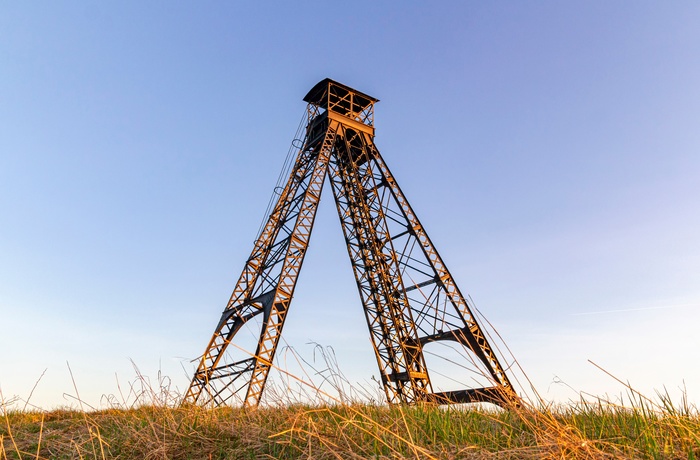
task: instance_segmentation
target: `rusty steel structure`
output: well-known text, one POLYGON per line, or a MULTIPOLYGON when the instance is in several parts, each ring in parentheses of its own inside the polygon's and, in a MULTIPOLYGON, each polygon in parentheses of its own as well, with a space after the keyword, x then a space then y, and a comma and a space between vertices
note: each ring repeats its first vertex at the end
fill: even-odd
POLYGON ((488 402, 504 405, 518 399, 501 363, 469 306, 374 143, 374 104, 379 100, 332 80, 326 79, 314 86, 304 98, 307 105, 304 140, 297 144, 296 157, 286 182, 278 191, 279 196, 261 230, 234 290, 200 361, 184 399, 185 403, 209 405, 236 404, 253 407, 259 404, 271 368, 307 249, 324 182, 329 179, 369 330, 383 386, 389 403, 411 403, 422 402, 453 403, 488 402), (423 350, 428 343, 446 341, 461 347, 464 357, 489 381, 486 385, 434 392, 423 350), (235 343, 243 329, 251 331, 254 338, 247 345, 235 343), (235 359, 228 356, 231 351, 243 352, 235 359))

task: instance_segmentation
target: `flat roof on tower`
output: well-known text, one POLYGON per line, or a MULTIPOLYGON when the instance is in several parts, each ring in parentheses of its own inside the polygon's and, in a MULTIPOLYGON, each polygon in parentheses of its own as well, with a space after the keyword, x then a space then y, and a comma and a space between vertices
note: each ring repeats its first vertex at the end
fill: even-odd
POLYGON ((344 91, 353 93, 354 103, 359 105, 364 108, 380 100, 375 98, 329 78, 326 78, 315 85, 307 94, 303 99, 306 103, 311 103, 322 106, 324 101, 324 96, 330 84, 339 89, 341 93, 344 91))

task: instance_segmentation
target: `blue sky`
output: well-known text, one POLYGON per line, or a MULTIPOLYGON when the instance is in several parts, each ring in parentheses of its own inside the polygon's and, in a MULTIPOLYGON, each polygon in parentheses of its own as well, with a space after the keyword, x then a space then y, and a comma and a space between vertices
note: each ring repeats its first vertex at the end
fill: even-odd
MULTIPOLYGON (((376 109, 377 145, 459 284, 502 335, 541 394, 556 402, 578 397, 576 391, 617 396, 623 387, 587 362, 591 360, 649 395, 665 386, 673 393, 684 384, 692 401, 700 400, 699 341, 696 331, 700 313, 700 4, 680 2, 498 2, 399 2, 294 2, 260 5, 240 2, 2 3, 0 9, 0 387, 5 398, 25 397, 46 368, 31 402, 44 407, 72 404, 75 392, 66 362, 70 364, 81 397, 93 405, 134 377, 131 361, 153 379, 160 368, 180 390, 187 386, 192 360, 203 351, 249 252, 286 153, 305 106, 301 99, 317 81, 328 76, 380 99, 376 109)), ((285 332, 286 341, 308 357, 313 353, 312 341, 335 348, 341 367, 352 381, 368 381, 377 370, 331 196, 325 195, 285 332)))

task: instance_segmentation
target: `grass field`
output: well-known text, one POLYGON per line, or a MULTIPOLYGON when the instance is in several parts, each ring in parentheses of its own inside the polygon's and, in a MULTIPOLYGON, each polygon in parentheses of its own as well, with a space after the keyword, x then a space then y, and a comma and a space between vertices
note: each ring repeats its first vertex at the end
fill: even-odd
POLYGON ((298 405, 262 408, 254 411, 226 408, 208 410, 198 407, 177 407, 159 398, 153 404, 96 411, 73 410, 33 411, 14 409, 4 402, 0 432, 0 459, 240 459, 281 458, 335 459, 396 458, 435 459, 530 458, 608 458, 691 459, 700 458, 700 417, 696 408, 684 403, 676 407, 662 394, 651 400, 632 392, 625 407, 603 402, 583 402, 560 407, 522 407, 509 410, 426 406, 403 407, 368 404, 346 404, 318 406, 298 405))
POLYGON ((601 398, 588 398, 562 405, 548 404, 538 396, 507 409, 486 405, 439 406, 434 405, 388 406, 370 392, 351 386, 334 361, 325 356, 325 367, 313 371, 326 372, 324 380, 335 391, 333 396, 309 380, 282 371, 287 378, 283 386, 268 383, 266 406, 253 410, 227 407, 208 409, 197 406, 180 406, 181 394, 171 388, 170 379, 159 375, 153 383, 134 366, 137 376, 129 385, 126 395, 104 397, 102 404, 109 409, 97 410, 80 401, 77 385, 73 381, 78 407, 46 411, 35 408, 27 400, 7 399, 0 392, 0 459, 404 459, 600 459, 607 458, 652 459, 700 459, 700 411, 684 397, 674 403, 668 393, 658 393, 651 399, 608 373, 626 388, 626 393, 614 402, 601 398), (293 391, 295 381, 300 391, 293 391))

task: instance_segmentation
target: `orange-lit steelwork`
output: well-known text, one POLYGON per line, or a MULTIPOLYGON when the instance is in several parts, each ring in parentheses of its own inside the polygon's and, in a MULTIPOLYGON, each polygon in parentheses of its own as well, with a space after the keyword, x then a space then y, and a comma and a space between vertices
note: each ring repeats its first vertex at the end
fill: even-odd
POLYGON ((379 100, 326 78, 314 86, 303 100, 308 103, 304 140, 300 145, 288 178, 261 232, 195 373, 184 401, 206 405, 239 404, 256 407, 259 403, 274 357, 307 248, 326 175, 331 185, 388 403, 436 402, 441 403, 491 402, 498 404, 517 401, 517 397, 496 355, 463 296, 374 144, 374 104, 379 100), (462 347, 465 358, 489 383, 476 387, 433 392, 423 348, 431 342, 450 342, 462 347), (243 328, 252 331, 256 339, 247 344, 236 343, 243 328), (232 352, 240 352, 238 358, 231 357, 232 352))

